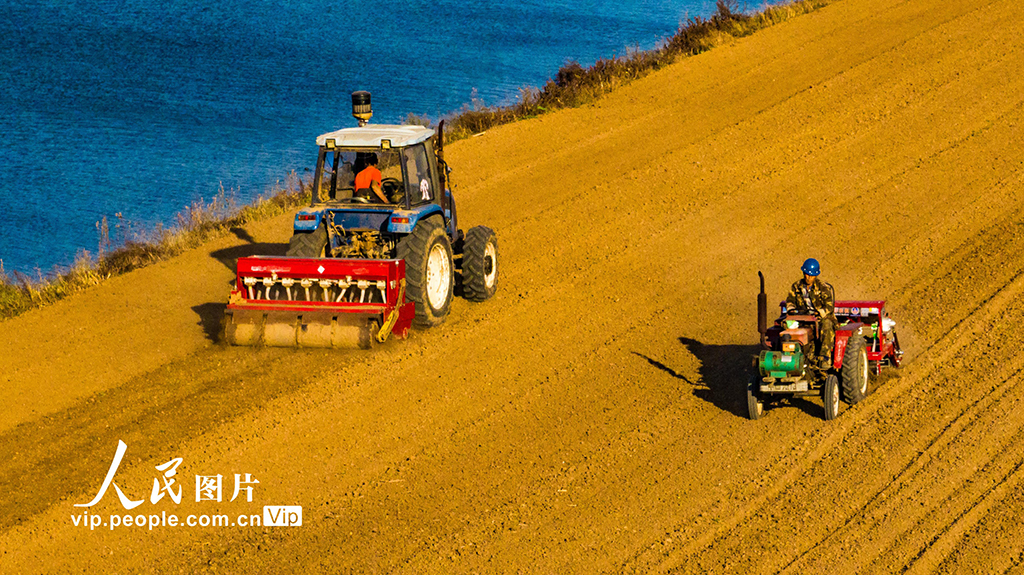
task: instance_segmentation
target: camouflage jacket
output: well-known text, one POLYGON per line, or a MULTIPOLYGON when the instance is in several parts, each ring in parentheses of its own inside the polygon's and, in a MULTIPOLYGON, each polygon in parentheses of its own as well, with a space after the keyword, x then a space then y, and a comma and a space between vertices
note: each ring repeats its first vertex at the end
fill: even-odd
POLYGON ((786 298, 787 310, 805 310, 809 309, 808 303, 821 318, 834 318, 834 292, 831 285, 824 282, 819 278, 815 278, 814 282, 808 287, 802 279, 793 284, 786 298))

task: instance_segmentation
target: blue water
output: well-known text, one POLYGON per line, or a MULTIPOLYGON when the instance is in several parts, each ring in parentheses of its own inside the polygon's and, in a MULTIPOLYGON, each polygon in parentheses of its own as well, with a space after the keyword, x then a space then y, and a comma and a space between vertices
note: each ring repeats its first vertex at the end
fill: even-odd
POLYGON ((99 242, 97 222, 118 212, 137 229, 171 224, 184 207, 195 200, 212 198, 222 186, 244 203, 270 190, 294 170, 303 175, 315 162, 315 136, 351 124, 349 92, 360 88, 374 94, 375 123, 398 123, 411 112, 434 119, 457 110, 475 98, 487 104, 509 103, 523 86, 541 86, 570 58, 585 65, 635 48, 648 49, 672 34, 687 17, 710 15, 714 0, 530 0, 518 2, 455 2, 448 0, 389 2, 282 2, 223 0, 217 2, 80 0, 15 2, 0 0, 0 247, 0 258, 8 274, 16 271, 32 275, 70 264, 83 249, 95 253, 99 242))

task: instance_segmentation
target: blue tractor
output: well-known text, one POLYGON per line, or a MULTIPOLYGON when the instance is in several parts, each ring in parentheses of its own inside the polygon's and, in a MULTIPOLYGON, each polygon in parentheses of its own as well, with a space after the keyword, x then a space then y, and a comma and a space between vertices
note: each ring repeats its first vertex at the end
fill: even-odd
POLYGON ((406 299, 415 306, 414 325, 428 327, 442 323, 448 315, 458 280, 463 296, 472 301, 485 301, 495 293, 498 275, 496 235, 484 225, 471 228, 465 234, 459 229, 454 198, 449 187, 450 170, 443 158, 443 123, 435 130, 415 125, 370 125, 371 109, 369 92, 352 93, 353 113, 360 125, 320 135, 317 139, 319 151, 312 188, 312 204, 297 213, 287 255, 302 258, 404 260, 406 299))

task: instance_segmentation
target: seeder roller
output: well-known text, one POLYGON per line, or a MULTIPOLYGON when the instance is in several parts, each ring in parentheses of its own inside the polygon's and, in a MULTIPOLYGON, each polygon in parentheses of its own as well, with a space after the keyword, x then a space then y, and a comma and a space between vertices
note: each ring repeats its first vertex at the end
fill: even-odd
POLYGON ((225 341, 235 345, 264 345, 282 347, 332 347, 369 349, 375 342, 382 343, 393 333, 402 339, 407 336, 415 314, 414 304, 406 299, 405 264, 404 260, 340 259, 254 256, 238 259, 235 289, 231 293, 225 317, 225 341))

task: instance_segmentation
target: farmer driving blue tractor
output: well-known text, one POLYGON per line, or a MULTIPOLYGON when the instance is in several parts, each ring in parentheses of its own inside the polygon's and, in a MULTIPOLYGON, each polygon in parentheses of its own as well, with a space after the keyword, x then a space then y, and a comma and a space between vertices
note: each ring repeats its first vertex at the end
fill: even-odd
POLYGON ((815 258, 809 258, 803 264, 801 268, 803 279, 795 281, 786 298, 787 313, 807 313, 815 315, 819 318, 818 351, 816 364, 821 369, 827 369, 831 366, 835 332, 838 323, 834 313, 835 296, 832 286, 820 279, 820 264, 815 258))

